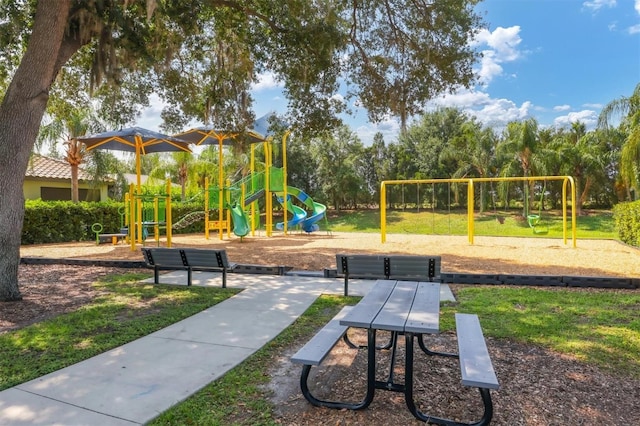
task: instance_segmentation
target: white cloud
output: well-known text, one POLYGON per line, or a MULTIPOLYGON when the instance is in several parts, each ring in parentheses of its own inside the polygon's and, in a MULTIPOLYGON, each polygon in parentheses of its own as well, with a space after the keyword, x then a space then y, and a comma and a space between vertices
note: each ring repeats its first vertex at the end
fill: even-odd
POLYGON ((636 25, 635 25, 628 28, 628 33, 631 34, 631 35, 640 33, 640 24, 636 25))
POLYGON ((495 127, 502 127, 511 121, 523 119, 530 116, 530 111, 534 108, 532 103, 528 101, 523 102, 520 106, 516 105, 513 101, 506 99, 499 99, 491 98, 489 94, 485 92, 472 90, 461 90, 455 94, 443 96, 431 104, 431 107, 450 107, 457 108, 475 117, 486 126, 495 127))
MULTIPOLYGON (((616 0, 591 0, 583 2, 583 6, 588 9, 595 13, 596 12, 605 7, 612 8, 616 6, 617 2, 616 0)), ((636 1, 637 6, 637 0, 636 1)))
POLYGON ((272 72, 266 72, 258 75, 258 82, 252 84, 251 88, 253 91, 257 91, 283 87, 282 83, 278 81, 274 73, 272 72))
POLYGON ((400 132, 400 125, 398 120, 392 117, 388 117, 377 123, 368 123, 365 125, 359 126, 355 131, 356 134, 365 146, 370 146, 376 133, 381 133, 386 144, 393 142, 395 142, 397 137, 400 132))
POLYGON ((570 105, 566 105, 566 104, 564 105, 559 105, 554 107, 553 110, 556 111, 567 111, 571 109, 570 105))
POLYGON ((490 49, 482 51, 483 57, 481 63, 481 67, 478 73, 481 83, 485 85, 489 83, 495 77, 503 73, 502 63, 515 61, 522 57, 522 53, 518 48, 522 40, 519 35, 520 30, 520 26, 513 26, 508 28, 498 27, 492 33, 485 29, 479 31, 471 43, 478 46, 487 45, 490 49))
POLYGON ((588 128, 593 128, 597 123, 598 116, 596 112, 592 110, 584 110, 576 112, 571 112, 567 115, 556 117, 554 120, 554 125, 562 127, 566 127, 570 126, 573 122, 579 121, 584 124, 588 128))
POLYGON ((638 13, 639 15, 640 13, 640 0, 635 0, 635 9, 638 13))

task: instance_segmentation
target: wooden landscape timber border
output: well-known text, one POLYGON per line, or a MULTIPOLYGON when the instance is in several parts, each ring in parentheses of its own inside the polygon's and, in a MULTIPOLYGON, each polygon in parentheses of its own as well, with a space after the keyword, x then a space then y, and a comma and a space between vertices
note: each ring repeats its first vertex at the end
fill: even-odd
MULTIPOLYGON (((640 289, 640 277, 632 278, 609 277, 573 276, 534 275, 493 274, 449 273, 441 272, 439 282, 448 284, 493 285, 551 286, 563 287, 598 288, 627 289, 640 289)), ((22 257, 20 261, 23 264, 36 265, 59 264, 87 266, 95 266, 125 268, 147 268, 144 261, 112 260, 27 257, 22 257)), ((264 274, 275 275, 298 275, 298 271, 291 271, 292 267, 282 266, 247 265, 238 264, 232 273, 264 274)), ((318 272, 308 271, 299 275, 333 278, 337 273, 337 269, 327 269, 318 272)))

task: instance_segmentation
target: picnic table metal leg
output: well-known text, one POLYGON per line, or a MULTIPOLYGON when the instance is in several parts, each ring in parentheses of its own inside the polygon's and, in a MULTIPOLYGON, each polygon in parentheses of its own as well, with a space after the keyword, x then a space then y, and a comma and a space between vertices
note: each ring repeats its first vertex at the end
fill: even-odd
POLYGON ((366 394, 362 401, 354 403, 339 401, 332 401, 322 400, 314 396, 311 392, 308 386, 308 380, 312 365, 303 365, 300 381, 301 391, 304 397, 313 405, 331 408, 357 410, 367 408, 373 400, 375 392, 375 330, 369 330, 368 341, 367 366, 367 385, 366 394))
POLYGON ((416 337, 418 337, 418 343, 423 352, 424 352, 428 355, 432 356, 436 356, 453 357, 457 358, 460 356, 456 353, 449 353, 443 352, 433 351, 427 348, 424 342, 424 334, 420 334, 416 337))
MULTIPOLYGON (((368 345, 360 345, 353 343, 349 337, 348 338, 348 333, 345 333, 343 337, 344 342, 351 348, 354 349, 367 349, 368 345)), ((380 346, 376 346, 377 351, 378 350, 387 350, 392 348, 393 344, 393 332, 388 342, 384 345, 380 346)))
MULTIPOLYGON (((493 414, 493 406, 489 390, 484 388, 479 388, 484 407, 484 412, 482 417, 479 421, 472 423, 463 423, 451 420, 428 415, 420 411, 415 404, 413 393, 413 380, 414 360, 413 353, 414 345, 413 341, 416 336, 412 333, 405 333, 406 344, 405 367, 405 402, 410 412, 418 419, 425 422, 445 426, 485 426, 490 424, 493 414)), ((417 340, 420 342, 420 338, 417 340)))

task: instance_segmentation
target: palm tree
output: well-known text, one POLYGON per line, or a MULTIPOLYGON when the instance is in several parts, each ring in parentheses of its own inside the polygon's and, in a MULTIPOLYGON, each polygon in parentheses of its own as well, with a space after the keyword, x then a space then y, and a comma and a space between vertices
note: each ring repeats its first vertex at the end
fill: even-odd
MULTIPOLYGON (((511 122, 507 124, 503 140, 498 144, 497 151, 503 165, 500 171, 500 175, 504 177, 519 175, 526 177, 532 176, 536 167, 541 167, 542 163, 538 154, 539 140, 538 123, 533 117, 521 122, 511 122)), ((533 182, 529 183, 525 183, 523 192, 525 197, 523 209, 523 216, 527 217, 528 211, 528 207, 533 203, 533 182)))
POLYGON ((555 140, 552 146, 561 160, 561 172, 567 175, 571 175, 574 179, 578 196, 576 203, 576 214, 582 215, 582 207, 588 197, 591 187, 598 176, 602 176, 604 168, 604 154, 606 150, 596 132, 586 132, 586 126, 582 123, 578 122, 574 122, 569 133, 563 134, 555 140))
MULTIPOLYGON (((495 167, 496 153, 496 136, 492 128, 482 129, 476 122, 470 121, 463 124, 462 129, 463 134, 459 143, 448 144, 443 150, 440 155, 441 161, 450 161, 454 159, 458 166, 451 178, 458 178, 477 177, 484 178, 492 176, 492 171, 495 167)), ((479 212, 483 213, 488 201, 485 191, 486 183, 480 183, 480 208, 479 212)))
POLYGON ((76 139, 84 135, 93 130, 97 130, 98 122, 88 110, 74 110, 65 118, 55 118, 49 123, 41 127, 39 138, 39 142, 46 141, 54 144, 64 137, 65 155, 65 159, 69 164, 71 168, 71 198, 74 203, 79 202, 78 175, 78 170, 80 165, 84 162, 86 151, 84 144, 76 139))
POLYGON ((636 197, 640 189, 640 82, 635 88, 631 96, 627 97, 622 97, 612 101, 605 106, 600 113, 598 126, 603 129, 609 129, 612 119, 621 118, 620 127, 627 135, 627 137, 621 151, 620 166, 620 172, 622 177, 631 188, 635 189, 636 197))

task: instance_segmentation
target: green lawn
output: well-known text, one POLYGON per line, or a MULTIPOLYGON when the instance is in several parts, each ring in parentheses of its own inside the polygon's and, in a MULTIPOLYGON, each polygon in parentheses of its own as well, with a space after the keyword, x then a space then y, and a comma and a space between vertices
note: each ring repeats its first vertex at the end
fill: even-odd
MULTIPOLYGON (((511 210, 507 212, 501 211, 492 211, 481 214, 476 213, 474 220, 475 235, 480 236, 546 237, 553 238, 562 238, 562 211, 541 212, 539 224, 533 229, 521 215, 521 211, 511 210)), ((445 211, 413 210, 387 210, 386 233, 433 235, 467 235, 467 213, 462 210, 445 211)), ((380 232, 380 210, 340 211, 331 211, 328 216, 328 226, 332 231, 353 232, 380 232)), ((590 211, 588 215, 579 216, 576 221, 577 238, 617 239, 613 217, 610 211, 590 211)), ((568 235, 571 236, 571 218, 569 214, 567 226, 568 235)))
POLYGON ((0 334, 0 391, 60 369, 114 348, 161 329, 214 305, 237 293, 236 289, 225 289, 145 284, 137 283, 151 275, 139 273, 109 276, 94 284, 103 294, 93 302, 76 311, 14 331, 0 334))

